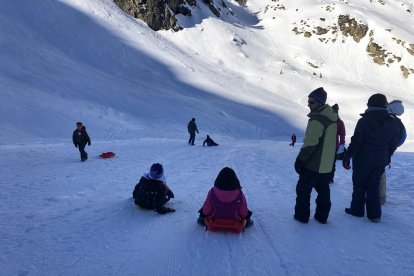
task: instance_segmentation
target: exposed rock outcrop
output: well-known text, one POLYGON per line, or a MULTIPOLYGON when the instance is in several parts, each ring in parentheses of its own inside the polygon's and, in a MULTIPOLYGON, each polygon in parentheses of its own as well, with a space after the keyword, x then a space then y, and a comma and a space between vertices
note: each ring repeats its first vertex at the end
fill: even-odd
POLYGON ((219 9, 215 6, 213 1, 211 0, 203 0, 204 3, 207 4, 210 10, 215 16, 219 17, 220 15, 219 9))
POLYGON ((356 19, 352 18, 348 15, 340 15, 338 18, 338 22, 339 28, 343 35, 346 36, 351 36, 356 42, 360 42, 361 39, 366 35, 368 30, 368 26, 364 24, 360 23, 357 22, 356 19))
MULTIPOLYGON (((141 19, 152 29, 156 31, 161 30, 167 30, 171 29, 178 32, 181 28, 176 18, 177 13, 187 16, 191 16, 191 7, 197 6, 197 0, 113 0, 120 8, 133 17, 141 19)), ((203 0, 199 2, 206 4, 215 16, 220 17, 221 8, 216 5, 214 0, 203 0)), ((226 9, 228 9, 228 13, 233 15, 233 11, 228 8, 225 1, 221 0, 221 6, 226 9)), ((241 5, 245 5, 248 0, 235 0, 241 5)))
POLYGON ((247 1, 248 0, 234 0, 240 5, 246 5, 247 1))
POLYGON ((113 0, 119 7, 132 16, 140 19, 147 23, 150 28, 157 31, 162 29, 169 30, 167 29, 179 30, 180 28, 175 16, 176 14, 191 15, 191 10, 187 6, 187 5, 191 6, 196 4, 196 0, 123 0, 113 0))

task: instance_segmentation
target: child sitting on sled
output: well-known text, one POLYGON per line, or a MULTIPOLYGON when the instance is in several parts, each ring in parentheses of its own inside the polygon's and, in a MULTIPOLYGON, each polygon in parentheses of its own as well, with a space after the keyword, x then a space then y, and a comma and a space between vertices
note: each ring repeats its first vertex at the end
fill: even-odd
POLYGON ((160 214, 164 214, 170 212, 175 212, 175 210, 164 206, 171 198, 174 198, 174 194, 166 184, 166 180, 164 174, 163 165, 156 163, 151 166, 149 173, 144 173, 139 182, 135 187, 133 193, 133 197, 135 201, 135 204, 143 208, 153 210, 160 214))
POLYGON ((220 145, 218 144, 212 139, 211 138, 208 134, 207 136, 203 143, 203 145, 204 147, 206 143, 208 147, 212 146, 216 146, 220 145))
POLYGON ((223 219, 232 219, 239 221, 246 219, 246 227, 252 226, 253 222, 251 219, 252 212, 248 208, 246 199, 241 189, 240 183, 233 169, 225 167, 219 173, 214 183, 214 187, 210 189, 203 206, 199 211, 200 215, 197 221, 200 225, 205 225, 204 218, 207 217, 223 219))

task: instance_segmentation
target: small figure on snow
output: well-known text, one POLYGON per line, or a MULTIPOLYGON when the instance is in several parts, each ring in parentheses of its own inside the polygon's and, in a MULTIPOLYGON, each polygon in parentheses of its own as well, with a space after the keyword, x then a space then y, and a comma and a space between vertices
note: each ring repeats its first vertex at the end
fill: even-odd
POLYGON ((214 187, 210 189, 203 206, 199 211, 200 215, 197 221, 200 225, 204 225, 204 218, 210 216, 214 218, 241 220, 246 219, 246 227, 252 226, 253 222, 251 218, 252 213, 247 206, 247 202, 238 179, 233 169, 225 167, 219 173, 214 183, 214 187))
POLYGON ((195 135, 196 131, 198 135, 199 132, 196 123, 195 124, 196 119, 195 118, 191 118, 193 119, 188 123, 188 131, 190 135, 190 137, 188 143, 190 145, 194 145, 195 137, 195 135))
POLYGON ((82 162, 86 161, 88 158, 87 152, 85 150, 86 144, 91 145, 91 141, 89 136, 87 132, 86 131, 86 127, 81 123, 83 122, 77 122, 77 127, 74 131, 72 136, 73 144, 78 148, 80 153, 81 161, 82 162))
POLYGON ((217 144, 213 139, 212 140, 208 134, 207 137, 204 141, 203 144, 204 147, 206 143, 207 145, 208 146, 217 146, 220 144, 217 144))
POLYGON ((139 182, 135 187, 133 193, 133 197, 135 201, 135 204, 145 209, 153 210, 161 214, 165 214, 169 212, 175 212, 175 210, 164 206, 171 198, 174 198, 174 195, 170 188, 167 186, 166 181, 164 174, 163 165, 156 163, 151 166, 149 173, 144 173, 139 182))
POLYGON ((288 145, 293 146, 294 146, 294 145, 296 142, 296 136, 294 132, 291 137, 291 143, 288 145))

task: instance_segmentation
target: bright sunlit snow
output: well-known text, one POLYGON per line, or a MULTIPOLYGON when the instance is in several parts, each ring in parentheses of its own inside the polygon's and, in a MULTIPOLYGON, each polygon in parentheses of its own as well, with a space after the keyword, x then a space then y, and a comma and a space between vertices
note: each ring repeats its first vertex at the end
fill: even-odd
POLYGON ((327 44, 295 35, 293 25, 304 19, 312 21, 324 17, 328 21, 341 13, 352 13, 376 29, 377 38, 414 67, 414 59, 408 52, 388 42, 393 35, 414 44, 412 5, 409 1, 387 1, 385 6, 375 1, 294 1, 248 0, 247 6, 241 7, 234 1, 226 1, 236 16, 222 12, 221 18, 215 18, 201 0, 193 10, 193 17, 179 17, 184 30, 178 32, 164 31, 154 32, 141 21, 128 16, 110 0, 21 0, 17 1, 0 1, 0 151, 1 185, 0 202, 0 275, 412 275, 414 270, 414 194, 412 166, 414 162, 413 123, 414 77, 403 78, 398 65, 388 67, 375 64, 365 51, 367 36, 360 45, 348 37, 342 42, 327 44), (382 92, 391 100, 402 99, 406 113, 401 117, 407 129, 409 139, 393 156, 391 169, 387 169, 388 189, 381 222, 373 225, 367 218, 356 218, 345 214, 344 208, 349 206, 352 192, 351 171, 344 170, 338 161, 335 183, 330 186, 332 207, 327 226, 313 221, 315 191, 311 201, 311 220, 306 226, 293 220, 297 177, 293 165, 301 144, 289 148, 290 135, 295 132, 301 142, 308 118, 307 94, 321 85, 327 90, 329 104, 338 103, 347 131, 347 145, 370 94, 382 92), (241 234, 207 232, 196 223, 197 213, 220 170, 226 166, 233 168, 241 181, 255 224, 241 234), (176 196, 166 205, 177 209, 175 213, 162 215, 136 208, 131 198, 133 187, 154 162, 163 163, 168 184, 176 196), (86 125, 92 141, 87 162, 81 164, 78 150, 72 145, 71 136, 77 120, 86 125), (188 147, 187 123, 194 116, 200 131, 194 147, 188 147), (207 133, 221 145, 213 148, 201 147, 207 133), (118 155, 110 160, 99 159, 98 154, 112 150, 118 155), (265 9, 268 4, 284 3, 286 10, 265 9), (326 13, 327 4, 335 4, 334 12, 326 13), (320 66, 313 71, 308 62, 320 66))

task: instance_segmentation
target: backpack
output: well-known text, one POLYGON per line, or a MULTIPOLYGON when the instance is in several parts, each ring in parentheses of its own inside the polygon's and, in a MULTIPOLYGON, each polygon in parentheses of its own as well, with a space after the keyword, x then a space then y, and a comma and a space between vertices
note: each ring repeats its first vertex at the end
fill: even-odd
POLYGON ((394 118, 399 122, 400 128, 400 132, 399 139, 397 145, 397 147, 401 146, 405 141, 407 137, 407 133, 404 125, 401 120, 397 117, 394 118))

